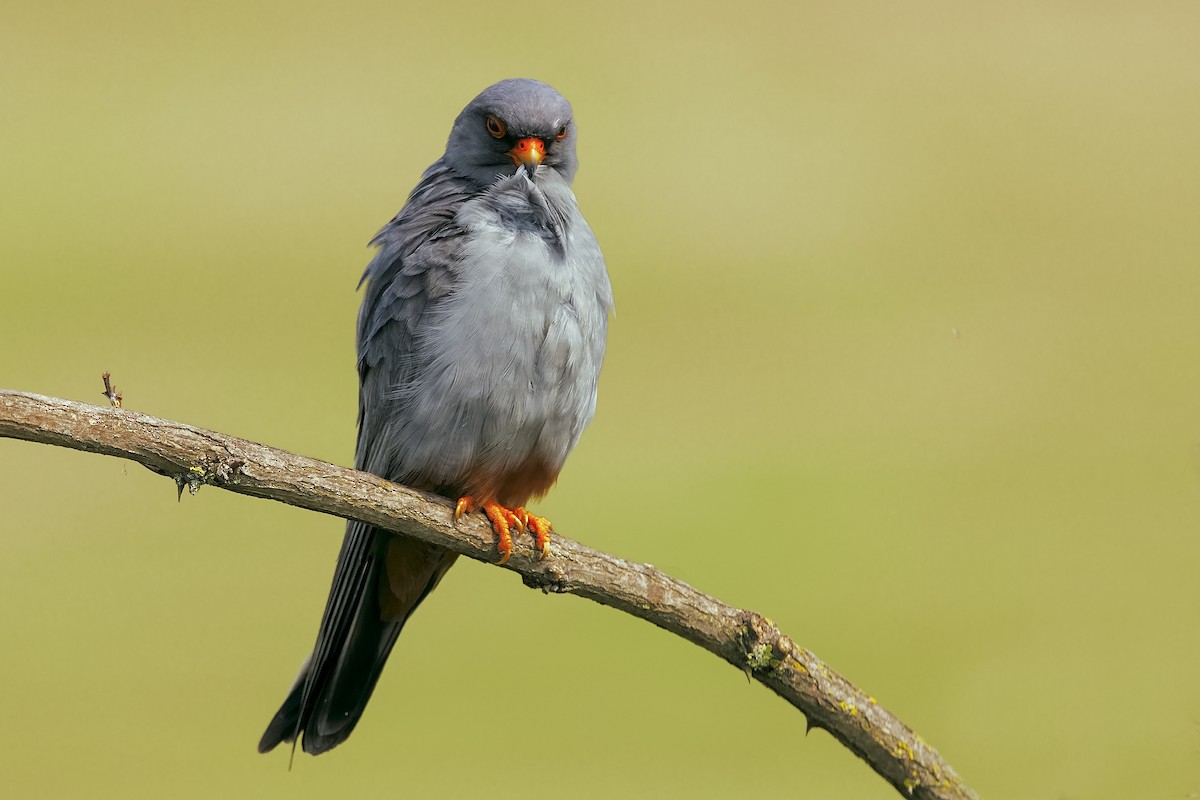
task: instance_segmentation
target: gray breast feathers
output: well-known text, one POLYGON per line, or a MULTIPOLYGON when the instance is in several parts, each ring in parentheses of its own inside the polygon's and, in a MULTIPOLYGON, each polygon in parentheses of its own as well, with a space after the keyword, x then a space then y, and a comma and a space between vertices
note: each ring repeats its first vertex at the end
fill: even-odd
POLYGON ((386 442, 387 452, 371 454, 366 465, 400 481, 417 474, 439 486, 457 486, 465 473, 482 469, 502 474, 535 457, 557 471, 595 411, 597 377, 603 357, 611 292, 600 251, 567 186, 557 181, 533 183, 520 171, 459 206, 444 235, 417 247, 394 273, 398 282, 380 290, 392 311, 359 327, 373 335, 362 353, 370 363, 363 369, 363 425, 372 429, 370 442, 386 442), (420 266, 434 254, 437 267, 420 266))

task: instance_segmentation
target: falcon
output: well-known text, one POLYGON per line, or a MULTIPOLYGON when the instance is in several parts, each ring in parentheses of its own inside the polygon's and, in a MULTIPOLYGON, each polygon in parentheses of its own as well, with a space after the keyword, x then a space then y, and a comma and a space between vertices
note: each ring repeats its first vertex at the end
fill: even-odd
MULTIPOLYGON (((454 121, 444 155, 427 169, 400 212, 372 241, 379 249, 360 281, 366 287, 356 329, 360 386, 356 467, 390 480, 457 500, 453 517, 481 511, 496 534, 499 562, 509 559, 515 536, 528 532, 542 558, 549 549, 551 523, 526 511, 526 504, 548 492, 594 413, 612 293, 602 254, 570 188, 577 169, 575 120, 569 102, 552 87, 530 79, 511 79, 490 86, 467 105, 454 121)), ((358 723, 399 633, 412 613, 438 584, 458 556, 452 551, 349 521, 314 648, 259 744, 260 753, 298 739, 305 753, 320 754, 344 742, 358 723)))

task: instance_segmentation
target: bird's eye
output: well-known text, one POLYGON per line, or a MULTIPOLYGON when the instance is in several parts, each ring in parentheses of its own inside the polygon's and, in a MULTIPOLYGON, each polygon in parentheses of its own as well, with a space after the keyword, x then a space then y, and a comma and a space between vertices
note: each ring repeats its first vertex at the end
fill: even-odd
POLYGON ((567 134, 568 130, 567 125, 561 125, 556 134, 556 139, 560 140, 565 138, 567 134))
POLYGON ((504 137, 506 133, 506 125, 500 118, 494 115, 488 115, 486 122, 486 127, 488 131, 493 137, 498 139, 504 137))

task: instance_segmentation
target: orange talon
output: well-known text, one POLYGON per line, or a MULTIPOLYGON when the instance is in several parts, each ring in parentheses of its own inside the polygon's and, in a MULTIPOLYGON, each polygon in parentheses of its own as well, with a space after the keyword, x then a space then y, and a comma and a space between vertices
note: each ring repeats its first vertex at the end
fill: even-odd
POLYGON ((476 511, 474 499, 470 496, 463 496, 457 501, 453 516, 453 520, 456 525, 461 516, 476 511))
POLYGON ((514 513, 520 518, 524 518, 529 531, 533 533, 535 540, 535 547, 541 560, 547 556, 552 530, 551 523, 545 518, 530 514, 523 508, 517 508, 514 513))
POLYGON ((509 558, 512 550, 511 527, 519 524, 515 514, 509 509, 494 502, 484 503, 481 509, 491 522, 494 530, 498 538, 497 549, 501 556, 497 564, 504 564, 509 558))
POLYGON ((552 529, 550 522, 546 518, 535 516, 530 516, 530 527, 534 533, 535 537, 535 546, 539 555, 539 560, 545 559, 548 554, 552 529))
POLYGON ((480 508, 472 496, 460 497, 456 503, 453 517, 455 525, 462 516, 480 510, 487 516, 498 538, 497 549, 501 556, 499 563, 503 564, 507 561, 511 554, 512 543, 510 527, 518 524, 518 520, 514 513, 494 502, 484 503, 480 508))
POLYGON ((503 564, 510 558, 512 549, 512 531, 515 527, 520 533, 531 532, 535 540, 534 545, 540 560, 547 556, 552 531, 551 524, 547 519, 530 514, 524 507, 511 509, 494 502, 488 502, 478 505, 472 496, 462 496, 456 503, 454 513, 455 524, 463 515, 472 513, 477 510, 482 511, 489 520, 497 537, 497 550, 500 555, 499 564, 503 564))

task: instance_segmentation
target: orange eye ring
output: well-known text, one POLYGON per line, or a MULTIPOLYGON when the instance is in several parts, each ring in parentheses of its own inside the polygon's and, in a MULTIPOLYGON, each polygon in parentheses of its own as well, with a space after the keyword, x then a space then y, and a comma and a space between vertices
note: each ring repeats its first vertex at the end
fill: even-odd
POLYGON ((555 138, 560 140, 565 138, 568 132, 568 129, 566 125, 562 125, 558 130, 555 138))
POLYGON ((488 115, 486 122, 486 127, 490 135, 497 139, 502 138, 506 135, 507 129, 505 123, 498 117, 494 115, 488 115))

